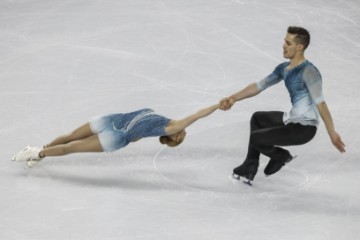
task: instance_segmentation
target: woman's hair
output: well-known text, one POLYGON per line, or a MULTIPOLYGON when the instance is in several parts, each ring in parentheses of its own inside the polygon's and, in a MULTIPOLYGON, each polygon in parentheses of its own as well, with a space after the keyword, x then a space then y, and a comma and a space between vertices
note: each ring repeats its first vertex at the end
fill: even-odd
POLYGON ((294 26, 290 26, 287 31, 289 34, 293 34, 296 35, 295 38, 295 40, 297 44, 301 44, 304 46, 304 50, 307 48, 310 43, 310 36, 309 31, 301 27, 294 26))
POLYGON ((170 147, 175 147, 182 143, 183 142, 177 142, 171 139, 170 137, 166 136, 161 136, 160 138, 159 136, 159 140, 161 144, 165 144, 170 147))

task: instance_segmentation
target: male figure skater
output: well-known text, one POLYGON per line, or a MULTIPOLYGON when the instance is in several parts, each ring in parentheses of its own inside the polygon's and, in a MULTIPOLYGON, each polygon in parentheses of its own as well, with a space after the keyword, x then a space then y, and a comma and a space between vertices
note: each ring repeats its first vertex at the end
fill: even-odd
POLYGON ((262 80, 258 82, 252 83, 238 92, 228 97, 224 98, 220 101, 220 109, 228 111, 235 102, 252 97, 271 86, 278 83, 283 80, 290 95, 292 106, 290 112, 286 113, 278 111, 260 112, 255 112, 251 118, 250 127, 250 137, 249 141, 248 152, 244 162, 233 170, 233 176, 238 179, 245 177, 250 185, 258 170, 260 152, 271 159, 263 171, 267 175, 272 175, 281 169, 284 164, 290 162, 293 158, 290 152, 279 146, 301 145, 308 142, 315 136, 319 119, 319 113, 324 122, 328 133, 333 144, 341 152, 345 152, 345 146, 340 136, 335 130, 332 118, 322 93, 322 79, 319 70, 310 62, 305 58, 304 53, 310 42, 310 34, 305 28, 292 26, 288 27, 283 46, 283 57, 290 60, 286 62, 279 64, 272 73, 262 80))

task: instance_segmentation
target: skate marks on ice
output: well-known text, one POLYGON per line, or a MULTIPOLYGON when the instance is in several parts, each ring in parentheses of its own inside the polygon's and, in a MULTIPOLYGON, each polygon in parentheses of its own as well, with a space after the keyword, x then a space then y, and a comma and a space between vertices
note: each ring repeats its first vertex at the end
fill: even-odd
POLYGON ((217 127, 193 134, 188 134, 187 139, 182 145, 177 148, 162 148, 155 156, 153 160, 154 167, 164 179, 174 185, 184 188, 197 191, 208 191, 235 194, 257 194, 273 192, 281 192, 290 190, 304 186, 309 180, 307 174, 291 167, 291 163, 287 164, 276 174, 266 177, 263 171, 266 165, 269 160, 265 157, 261 157, 259 170, 251 186, 244 184, 242 179, 240 180, 233 179, 231 175, 233 168, 240 164, 246 152, 246 147, 239 147, 247 145, 247 137, 234 137, 233 132, 241 133, 244 124, 240 123, 217 127), (222 144, 217 143, 221 138, 222 144), (215 139, 211 136, 217 136, 215 139))

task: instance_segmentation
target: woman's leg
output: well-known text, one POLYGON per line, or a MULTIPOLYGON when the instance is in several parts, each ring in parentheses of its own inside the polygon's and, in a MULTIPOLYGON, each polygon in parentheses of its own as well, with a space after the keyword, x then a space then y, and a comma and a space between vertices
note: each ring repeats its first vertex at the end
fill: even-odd
POLYGON ((98 135, 93 134, 89 124, 85 124, 70 133, 60 136, 54 140, 48 145, 42 149, 35 147, 28 146, 13 157, 13 161, 27 161, 27 165, 29 168, 47 156, 60 156, 72 153, 79 152, 103 152, 102 146, 99 140, 98 135))
POLYGON ((46 148, 47 148, 72 142, 73 141, 79 140, 81 139, 85 139, 93 135, 95 135, 94 134, 91 129, 89 123, 86 123, 73 131, 67 134, 62 135, 58 137, 48 144, 43 147, 46 148))
POLYGON ((54 145, 56 146, 47 147, 41 150, 39 154, 40 157, 59 156, 61 156, 73 153, 86 152, 103 152, 103 150, 101 144, 97 135, 92 135, 88 137, 83 139, 72 141, 64 144, 54 145))

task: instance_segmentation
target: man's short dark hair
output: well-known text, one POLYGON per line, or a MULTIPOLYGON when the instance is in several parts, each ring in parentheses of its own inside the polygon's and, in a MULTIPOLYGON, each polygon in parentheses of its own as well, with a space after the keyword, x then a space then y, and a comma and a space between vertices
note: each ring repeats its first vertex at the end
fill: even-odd
POLYGON ((301 27, 293 26, 289 26, 291 27, 288 27, 287 31, 289 34, 293 34, 296 35, 295 40, 297 44, 301 44, 304 46, 304 50, 309 46, 310 42, 310 36, 309 31, 301 27))

